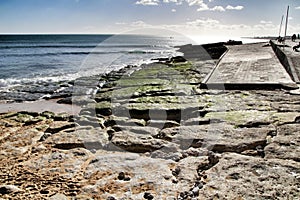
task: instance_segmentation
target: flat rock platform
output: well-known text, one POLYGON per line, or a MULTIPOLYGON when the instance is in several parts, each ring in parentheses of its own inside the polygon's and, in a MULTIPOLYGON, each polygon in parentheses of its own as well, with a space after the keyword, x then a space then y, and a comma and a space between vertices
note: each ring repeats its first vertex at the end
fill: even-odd
POLYGON ((292 88, 297 88, 297 86, 290 77, 271 48, 267 43, 256 43, 254 44, 248 44, 232 46, 228 46, 228 50, 220 59, 216 66, 208 76, 203 81, 200 88, 213 89, 269 89, 292 88))

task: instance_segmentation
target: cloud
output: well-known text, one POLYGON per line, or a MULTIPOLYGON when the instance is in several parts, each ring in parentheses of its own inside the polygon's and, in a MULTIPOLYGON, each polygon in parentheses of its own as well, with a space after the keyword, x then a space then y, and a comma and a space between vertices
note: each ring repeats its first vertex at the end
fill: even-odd
POLYGON ((199 11, 205 11, 210 10, 208 6, 205 4, 199 5, 199 8, 196 10, 199 11))
POLYGON ((160 0, 140 0, 138 1, 134 4, 141 5, 153 5, 151 6, 155 5, 158 5, 159 1, 160 0))
POLYGON ((198 6, 197 12, 198 11, 205 11, 210 10, 210 9, 206 3, 205 4, 203 0, 185 0, 186 3, 190 6, 198 6))
POLYGON ((183 30, 190 33, 195 34, 202 35, 200 34, 207 35, 215 34, 220 35, 234 35, 238 36, 245 35, 251 36, 254 33, 260 33, 257 35, 271 35, 275 32, 277 32, 278 26, 273 24, 271 21, 265 21, 263 20, 256 24, 251 26, 250 25, 242 24, 225 24, 218 20, 210 18, 200 18, 202 19, 198 19, 191 21, 187 21, 186 23, 178 25, 161 25, 167 29, 171 29, 179 32, 183 30))
POLYGON ((214 19, 208 18, 201 18, 203 19, 198 19, 193 21, 187 22, 186 25, 190 27, 197 27, 208 28, 212 28, 217 26, 221 23, 219 21, 214 19))
MULTIPOLYGON (((180 5, 184 2, 188 4, 188 6, 198 6, 197 11, 216 11, 223 12, 227 10, 240 10, 244 9, 244 6, 235 6, 227 5, 225 9, 222 5, 217 5, 213 7, 209 7, 209 5, 207 5, 215 0, 208 0, 208 3, 205 3, 204 0, 162 0, 163 3, 169 4, 170 3, 175 3, 176 5, 180 5)), ((136 2, 136 4, 145 5, 151 5, 151 6, 155 5, 159 5, 161 2, 160 0, 140 0, 136 2)))
POLYGON ((126 25, 128 23, 122 22, 117 22, 114 24, 119 25, 126 25))
POLYGON ((186 2, 186 4, 187 2, 189 6, 198 6, 197 12, 198 11, 204 11, 211 10, 206 3, 205 4, 203 0, 185 0, 186 2))
POLYGON ((259 22, 259 24, 254 25, 253 28, 255 30, 276 30, 277 26, 274 25, 272 21, 268 21, 262 20, 259 22))
POLYGON ((176 12, 176 9, 172 9, 171 12, 176 12))
MULTIPOLYGON (((208 5, 203 2, 203 0, 185 0, 187 1, 191 1, 197 5, 201 7, 196 10, 199 11, 204 11, 208 10, 213 11, 225 12, 227 10, 241 10, 245 7, 241 6, 234 6, 236 7, 229 5, 227 5, 225 9, 223 6, 214 6, 213 8, 209 8, 208 5), (195 2, 196 1, 198 2, 195 2)), ((209 0, 209 2, 211 2, 214 0, 209 0)))
POLYGON ((143 21, 140 20, 138 21, 133 22, 129 25, 136 28, 147 28, 154 27, 152 25, 148 24, 143 21))
POLYGON ((295 9, 300 10, 300 6, 296 7, 295 8, 295 9))
MULTIPOLYGON (((210 9, 206 3, 204 3, 204 0, 162 0, 162 2, 167 4, 170 3, 175 3, 177 5, 182 5, 184 1, 185 2, 190 6, 199 6, 198 11, 211 10, 213 10, 214 9, 210 9)), ((158 5, 160 4, 160 0, 140 0, 135 3, 135 4, 144 5, 158 5)), ((213 0, 209 0, 210 3, 213 0)))
POLYGON ((260 23, 263 24, 272 24, 272 21, 267 21, 261 20, 260 23))
POLYGON ((241 6, 234 6, 236 7, 229 5, 227 5, 226 9, 229 10, 241 10, 245 7, 241 6))
POLYGON ((196 5, 200 5, 204 4, 203 1, 204 0, 185 0, 188 4, 190 6, 196 5))
MULTIPOLYGON (((174 2, 173 0, 163 0, 164 3, 167 3, 174 2)), ((175 0, 176 3, 178 1, 176 0, 175 0)))
POLYGON ((182 5, 182 3, 186 0, 163 0, 164 3, 175 3, 177 5, 182 5))
POLYGON ((216 6, 211 9, 209 10, 216 11, 224 12, 226 10, 221 6, 216 6))
MULTIPOLYGON (((186 35, 192 35, 221 36, 252 36, 269 35, 273 35, 279 31, 279 25, 271 23, 273 21, 262 20, 253 25, 239 24, 234 24, 236 23, 231 24, 225 23, 214 18, 199 18, 194 20, 188 20, 185 22, 178 24, 156 24, 158 25, 149 24, 143 21, 138 21, 128 22, 122 26, 121 22, 119 25, 124 31, 134 29, 134 30, 139 29, 149 28, 160 29, 165 29, 170 30, 186 35)), ((289 25, 289 32, 293 33, 299 32, 300 28, 300 25, 289 25)))

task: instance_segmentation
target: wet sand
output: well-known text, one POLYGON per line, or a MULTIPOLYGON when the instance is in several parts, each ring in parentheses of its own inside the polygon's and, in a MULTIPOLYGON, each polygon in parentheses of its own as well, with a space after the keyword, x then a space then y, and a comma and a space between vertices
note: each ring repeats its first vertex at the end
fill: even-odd
POLYGON ((0 103, 0 113, 15 112, 23 111, 36 112, 50 111, 56 113, 66 113, 70 114, 75 115, 79 113, 81 109, 81 107, 75 105, 63 104, 59 104, 54 101, 43 100, 39 100, 39 101, 28 102, 16 103, 0 103))

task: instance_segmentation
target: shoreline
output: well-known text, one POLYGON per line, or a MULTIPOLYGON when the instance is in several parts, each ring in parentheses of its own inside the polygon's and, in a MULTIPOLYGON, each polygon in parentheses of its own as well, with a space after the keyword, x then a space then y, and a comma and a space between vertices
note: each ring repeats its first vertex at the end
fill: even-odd
MULTIPOLYGON (((92 78, 93 80, 110 74, 119 73, 117 72, 125 73, 125 71, 130 71, 131 74, 136 70, 140 70, 141 66, 145 66, 150 65, 153 63, 171 61, 173 57, 165 58, 157 57, 159 58, 153 58, 151 63, 143 63, 139 66, 134 66, 128 65, 121 68, 117 70, 113 70, 106 74, 102 74, 94 75, 87 77, 80 77, 74 80, 69 81, 57 82, 51 82, 50 87, 47 82, 43 85, 32 90, 33 92, 24 92, 24 99, 20 98, 17 94, 17 99, 7 99, 0 101, 0 113, 10 112, 27 111, 37 112, 46 111, 56 112, 65 112, 69 114, 78 114, 81 108, 74 103, 72 103, 72 88, 76 82, 81 80, 86 81, 86 79, 92 78), (49 86, 49 94, 41 94, 41 91, 47 91, 49 86), (55 85, 63 85, 63 87, 58 87, 55 85), (43 98, 43 96, 48 96, 47 98, 43 98), (74 107, 74 111, 73 111, 72 104, 74 107), (60 92, 56 92, 57 89, 60 92), (27 94, 30 97, 26 97, 27 94), (34 92, 36 90, 38 92, 34 92), (61 103, 57 102, 61 101, 61 103)), ((224 52, 224 45, 228 42, 218 42, 212 43, 198 45, 186 44, 187 45, 174 46, 174 48, 178 48, 177 52, 180 52, 185 54, 184 58, 187 58, 187 60, 192 60, 196 58, 195 52, 199 52, 205 56, 200 59, 218 59, 224 52), (207 51, 204 54, 204 49, 207 51)), ((13 96, 8 98, 14 98, 14 94, 13 96)), ((22 97, 22 91, 20 94, 22 97)))

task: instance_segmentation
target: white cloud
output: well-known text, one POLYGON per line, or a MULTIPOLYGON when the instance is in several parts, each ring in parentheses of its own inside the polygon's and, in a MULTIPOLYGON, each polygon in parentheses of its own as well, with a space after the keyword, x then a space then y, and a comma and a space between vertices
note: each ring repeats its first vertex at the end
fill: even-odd
MULTIPOLYGON (((273 35, 279 31, 279 25, 274 24, 270 21, 264 20, 258 21, 255 25, 237 24, 228 24, 213 18, 202 18, 194 20, 188 20, 180 24, 161 24, 155 25, 149 24, 143 21, 136 21, 122 25, 122 22, 118 27, 123 30, 127 30, 135 29, 133 30, 148 28, 161 29, 161 28, 174 31, 186 35, 192 35, 221 36, 252 36, 273 35)), ((300 25, 294 26, 296 25, 290 25, 288 29, 290 33, 296 33, 300 32, 300 25)))
POLYGON ((172 9, 171 12, 176 12, 176 9, 172 9))
POLYGON ((259 24, 254 25, 253 28, 255 30, 276 30, 277 28, 278 27, 274 25, 272 21, 268 21, 262 20, 259 22, 259 24))
POLYGON ((234 6, 236 7, 229 5, 227 5, 226 9, 229 10, 241 10, 245 7, 241 6, 234 6))
POLYGON ((221 21, 215 19, 209 18, 203 18, 192 21, 189 21, 184 24, 176 25, 161 25, 167 29, 171 29, 175 31, 181 32, 182 30, 184 34, 188 33, 201 35, 216 35, 223 36, 221 35, 239 36, 243 35, 246 36, 255 36, 252 34, 263 35, 271 35, 278 30, 278 26, 273 24, 272 22, 266 21, 262 21, 255 25, 249 26, 251 25, 239 24, 229 24, 221 23, 221 21))
MULTIPOLYGON (((227 7, 225 9, 223 6, 219 5, 217 5, 213 7, 209 7, 209 5, 207 5, 215 0, 208 0, 208 3, 204 2, 204 0, 162 0, 162 2, 167 4, 170 3, 175 3, 176 5, 180 5, 184 2, 188 4, 190 6, 198 6, 197 11, 216 11, 223 12, 227 10, 241 10, 245 7, 241 6, 235 6, 227 5, 227 7)), ((140 0, 136 2, 136 4, 145 5, 159 5, 161 1, 159 0, 140 0)))
POLYGON ((185 0, 163 0, 163 3, 175 3, 177 5, 181 5, 184 1, 185 0))
POLYGON ((272 24, 272 21, 267 21, 261 20, 260 23, 263 24, 272 24))
POLYGON ((136 28, 146 28, 151 27, 153 26, 146 23, 143 21, 140 20, 138 21, 133 22, 129 25, 136 28))
POLYGON ((119 25, 126 25, 128 23, 122 22, 117 22, 114 24, 119 25))
POLYGON ((197 12, 198 11, 205 11, 210 10, 210 9, 206 3, 205 4, 203 0, 185 0, 186 2, 186 4, 187 2, 189 6, 198 6, 197 12))
POLYGON ((216 6, 211 9, 209 10, 216 11, 224 12, 226 10, 221 6, 216 6))
POLYGON ((193 21, 187 22, 186 25, 191 27, 195 27, 210 28, 215 27, 221 23, 217 20, 216 20, 209 18, 201 18, 203 19, 198 19, 193 21))
POLYGON ((295 9, 300 10, 300 6, 296 7, 295 8, 295 9))
POLYGON ((203 0, 185 0, 188 4, 189 6, 198 5, 203 3, 203 0))
POLYGON ((163 0, 164 3, 178 3, 180 1, 174 0, 163 0))
POLYGON ((199 5, 199 8, 196 10, 199 11, 205 11, 210 10, 208 6, 205 4, 199 5))
POLYGON ((140 0, 135 3, 135 4, 142 5, 158 5, 159 1, 160 0, 140 0))

